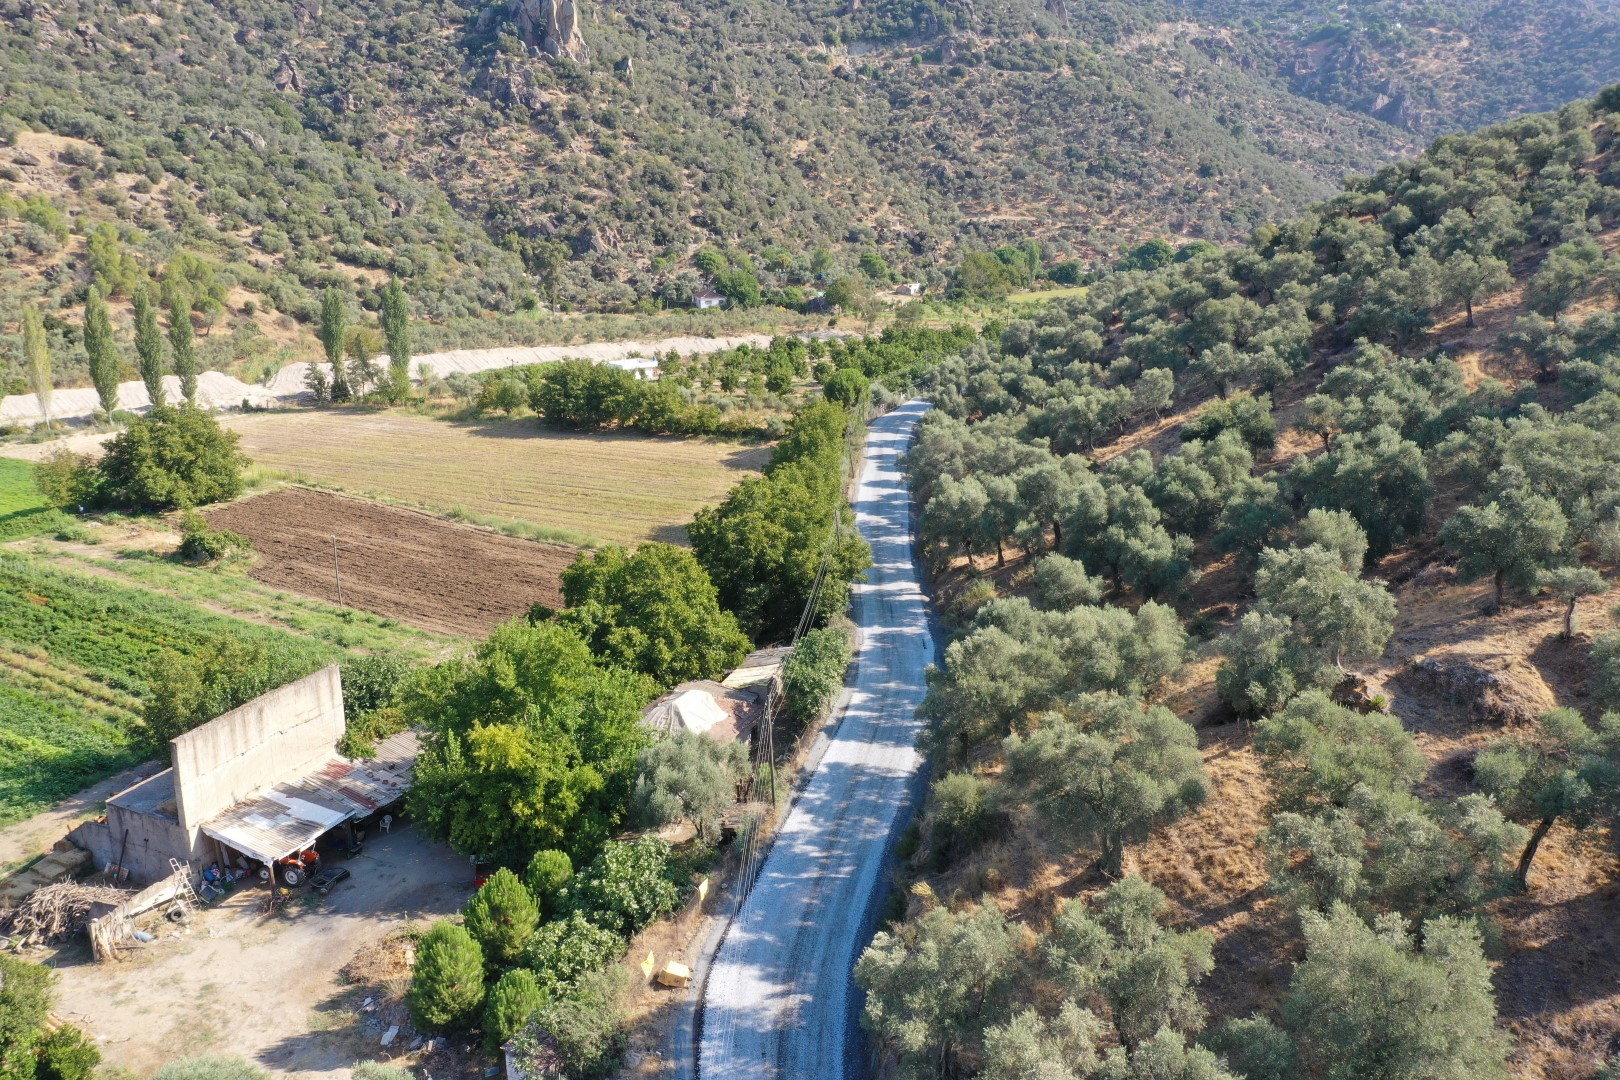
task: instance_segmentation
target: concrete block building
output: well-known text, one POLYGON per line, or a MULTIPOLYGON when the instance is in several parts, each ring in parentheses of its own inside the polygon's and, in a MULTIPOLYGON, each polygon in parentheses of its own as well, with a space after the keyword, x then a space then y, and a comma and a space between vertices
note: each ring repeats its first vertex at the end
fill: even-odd
POLYGON ((326 833, 353 828, 354 822, 398 801, 409 787, 418 747, 414 733, 401 733, 379 744, 375 758, 356 762, 337 752, 345 727, 340 670, 335 664, 263 695, 171 741, 171 767, 111 797, 105 818, 79 826, 69 838, 92 853, 97 867, 123 867, 135 881, 152 882, 169 875, 169 859, 189 860, 195 868, 213 862, 270 865, 287 856, 313 847, 326 833))

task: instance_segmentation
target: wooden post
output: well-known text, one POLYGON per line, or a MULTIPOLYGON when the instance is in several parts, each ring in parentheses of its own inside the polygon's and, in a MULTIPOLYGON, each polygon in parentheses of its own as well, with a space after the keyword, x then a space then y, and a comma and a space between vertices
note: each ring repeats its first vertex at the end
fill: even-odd
POLYGON ((337 604, 341 607, 343 604, 339 563, 338 544, 336 536, 333 534, 332 538, 334 569, 334 575, 337 597, 337 604))

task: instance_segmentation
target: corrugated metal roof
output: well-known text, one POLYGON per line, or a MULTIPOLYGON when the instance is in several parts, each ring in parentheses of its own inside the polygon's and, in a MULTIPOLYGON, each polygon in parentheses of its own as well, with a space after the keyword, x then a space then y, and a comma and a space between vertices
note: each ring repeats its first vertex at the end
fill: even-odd
POLYGON ((237 850, 269 863, 312 846, 322 834, 352 818, 361 817, 398 798, 411 786, 419 742, 415 734, 408 731, 381 741, 373 758, 355 762, 336 754, 307 775, 276 784, 264 792, 227 809, 201 826, 203 832, 237 850))

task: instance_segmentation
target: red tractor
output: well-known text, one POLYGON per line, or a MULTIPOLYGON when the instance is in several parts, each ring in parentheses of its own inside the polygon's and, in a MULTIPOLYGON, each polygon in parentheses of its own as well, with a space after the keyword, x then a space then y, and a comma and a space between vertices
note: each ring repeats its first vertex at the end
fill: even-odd
MULTIPOLYGON (((275 862, 275 871, 282 883, 290 887, 296 887, 304 883, 314 873, 320 862, 320 856, 313 848, 300 852, 295 852, 275 862)), ((259 875, 261 881, 270 881, 271 868, 261 868, 259 875)))

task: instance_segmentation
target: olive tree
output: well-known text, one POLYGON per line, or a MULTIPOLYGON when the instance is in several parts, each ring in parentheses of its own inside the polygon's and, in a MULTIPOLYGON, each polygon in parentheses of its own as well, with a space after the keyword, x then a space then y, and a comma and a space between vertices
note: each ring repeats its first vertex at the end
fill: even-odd
POLYGON ((1125 844, 1204 801, 1209 787, 1193 728, 1163 706, 1145 707, 1138 699, 1103 693, 1083 694, 1045 717, 1031 735, 1011 734, 1003 744, 1008 766, 1007 784, 1016 798, 1037 813, 1044 825, 1060 835, 1099 847, 1102 871, 1115 876, 1121 873, 1125 844))
POLYGON ((1620 804, 1620 714, 1607 713, 1595 730, 1573 709, 1556 709, 1544 715, 1531 734, 1503 736, 1483 748, 1474 761, 1475 781, 1482 790, 1494 797, 1509 817, 1533 824, 1516 869, 1521 887, 1528 887, 1528 876, 1539 846, 1554 824, 1562 819, 1581 826, 1613 815, 1620 804))

